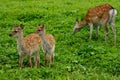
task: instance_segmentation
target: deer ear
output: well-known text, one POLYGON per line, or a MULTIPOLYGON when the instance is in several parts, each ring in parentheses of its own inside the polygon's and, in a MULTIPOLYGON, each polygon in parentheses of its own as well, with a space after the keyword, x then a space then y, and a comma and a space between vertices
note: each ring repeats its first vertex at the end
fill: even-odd
POLYGON ((80 24, 79 23, 78 16, 76 19, 76 25, 80 24))
POLYGON ((78 17, 76 17, 76 22, 79 22, 78 17))
POLYGON ((24 25, 22 24, 20 24, 21 29, 25 28, 24 27, 24 25))
POLYGON ((43 29, 44 28, 44 24, 42 24, 43 29))
POLYGON ((39 22, 37 25, 40 26, 39 22))

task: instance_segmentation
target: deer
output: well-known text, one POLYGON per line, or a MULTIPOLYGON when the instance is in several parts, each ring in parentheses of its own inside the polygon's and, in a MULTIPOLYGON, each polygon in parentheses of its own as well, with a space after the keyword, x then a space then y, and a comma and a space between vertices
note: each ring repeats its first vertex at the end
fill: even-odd
POLYGON ((35 33, 30 34, 25 37, 23 35, 23 28, 24 28, 23 24, 18 25, 20 26, 15 26, 13 30, 9 35, 11 37, 16 37, 17 39, 17 47, 19 54, 19 67, 22 68, 23 60, 23 59, 26 55, 28 59, 28 66, 31 67, 32 67, 31 57, 34 52, 34 65, 35 67, 39 67, 39 61, 40 63, 39 59, 40 61, 39 50, 40 52, 41 39, 39 35, 35 33))
POLYGON ((44 53, 45 53, 45 65, 49 67, 51 67, 51 63, 54 61, 54 57, 55 45, 55 40, 52 34, 46 34, 45 26, 43 25, 41 25, 39 24, 36 30, 36 33, 40 35, 41 39, 42 48, 44 53))
POLYGON ((76 22, 74 27, 73 30, 73 34, 74 34, 83 28, 87 25, 91 26, 90 27, 90 35, 89 39, 91 40, 92 37, 93 27, 94 26, 96 25, 96 33, 98 38, 99 32, 99 26, 103 26, 105 33, 105 41, 106 43, 108 39, 109 31, 107 25, 109 24, 111 26, 114 36, 114 44, 116 44, 116 33, 115 22, 115 18, 117 14, 117 10, 114 8, 109 4, 102 4, 100 5, 99 5, 93 8, 88 9, 87 13, 83 20, 80 22, 79 22, 78 18, 76 18, 76 22))

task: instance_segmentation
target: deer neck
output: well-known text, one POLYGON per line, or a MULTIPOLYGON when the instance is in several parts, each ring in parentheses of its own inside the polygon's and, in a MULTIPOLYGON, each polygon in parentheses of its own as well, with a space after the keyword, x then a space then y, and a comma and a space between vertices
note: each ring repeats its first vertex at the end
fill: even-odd
POLYGON ((44 33, 42 34, 41 35, 42 43, 45 44, 47 43, 46 34, 44 33))
POLYGON ((44 51, 45 51, 49 52, 50 48, 51 48, 49 42, 46 37, 46 34, 44 33, 41 35, 41 39, 44 51))
POLYGON ((20 33, 17 38, 17 43, 19 47, 23 46, 23 40, 24 36, 23 38, 23 32, 20 32, 20 33))
POLYGON ((87 22, 84 18, 84 20, 80 22, 79 26, 82 28, 86 26, 87 24, 87 22))

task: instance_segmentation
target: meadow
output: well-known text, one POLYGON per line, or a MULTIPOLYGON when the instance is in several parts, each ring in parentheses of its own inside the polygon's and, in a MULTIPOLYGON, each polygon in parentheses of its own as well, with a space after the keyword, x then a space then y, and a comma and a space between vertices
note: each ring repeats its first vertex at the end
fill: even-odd
POLYGON ((120 32, 120 26, 119 28, 120 22, 120 18, 119 14, 120 8, 120 4, 119 0, 15 0, 0 0, 0 80, 120 80, 120 36, 119 38, 120 32), (10 32, 11 32, 14 27, 14 25, 18 25, 22 23, 23 25, 24 23, 24 29, 23 31, 25 36, 36 31, 37 24, 44 24, 48 33, 53 34, 56 40, 55 56, 55 60, 51 68, 46 67, 44 63, 44 54, 41 47, 40 54, 40 65, 42 65, 38 68, 31 68, 27 67, 27 59, 25 56, 24 62, 22 70, 18 68, 18 54, 17 47, 16 38, 13 38, 9 37, 10 32), (84 18, 85 15, 88 9, 104 3, 108 3, 112 5, 113 7, 117 9, 118 13, 116 17, 116 21, 115 24, 117 31, 117 42, 116 46, 112 43, 114 42, 113 35, 111 28, 109 27, 110 34, 109 35, 109 39, 107 43, 105 43, 104 38, 105 34, 103 29, 101 26, 100 31, 100 35, 98 39, 96 37, 96 33, 94 28, 93 36, 92 40, 89 40, 89 27, 87 26, 80 31, 76 34, 72 35, 73 28, 75 24, 75 20, 77 16, 80 19, 84 18))

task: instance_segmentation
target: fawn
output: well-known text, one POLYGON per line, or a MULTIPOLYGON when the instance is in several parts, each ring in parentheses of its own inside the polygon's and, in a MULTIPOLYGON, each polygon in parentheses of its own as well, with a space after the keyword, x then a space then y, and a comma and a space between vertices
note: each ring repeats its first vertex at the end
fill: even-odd
POLYGON ((114 25, 115 19, 116 13, 117 15, 117 10, 112 7, 111 5, 107 4, 104 4, 97 6, 94 8, 90 8, 87 13, 84 19, 79 23, 78 19, 76 19, 76 23, 73 30, 73 34, 74 34, 87 25, 91 26, 90 27, 90 40, 92 37, 93 25, 97 25, 96 32, 98 37, 99 30, 99 26, 102 25, 106 33, 105 38, 105 43, 108 39, 108 36, 109 32, 107 26, 108 22, 109 23, 111 27, 114 34, 114 44, 116 44, 116 29, 114 25))
POLYGON ((55 41, 54 37, 50 34, 46 34, 46 31, 44 25, 38 25, 36 32, 37 33, 41 36, 41 39, 43 51, 45 54, 45 64, 50 67, 50 64, 53 62, 54 58, 55 42, 55 41))
POLYGON ((32 66, 31 57, 32 53, 36 53, 34 55, 34 63, 35 67, 38 67, 39 65, 39 59, 40 61, 39 53, 41 41, 41 39, 39 35, 35 33, 29 34, 28 36, 24 37, 23 36, 23 26, 21 23, 20 26, 16 26, 9 36, 13 37, 13 36, 17 38, 17 47, 19 54, 19 66, 21 69, 23 62, 23 58, 26 54, 28 58, 28 64, 31 68, 32 66))

